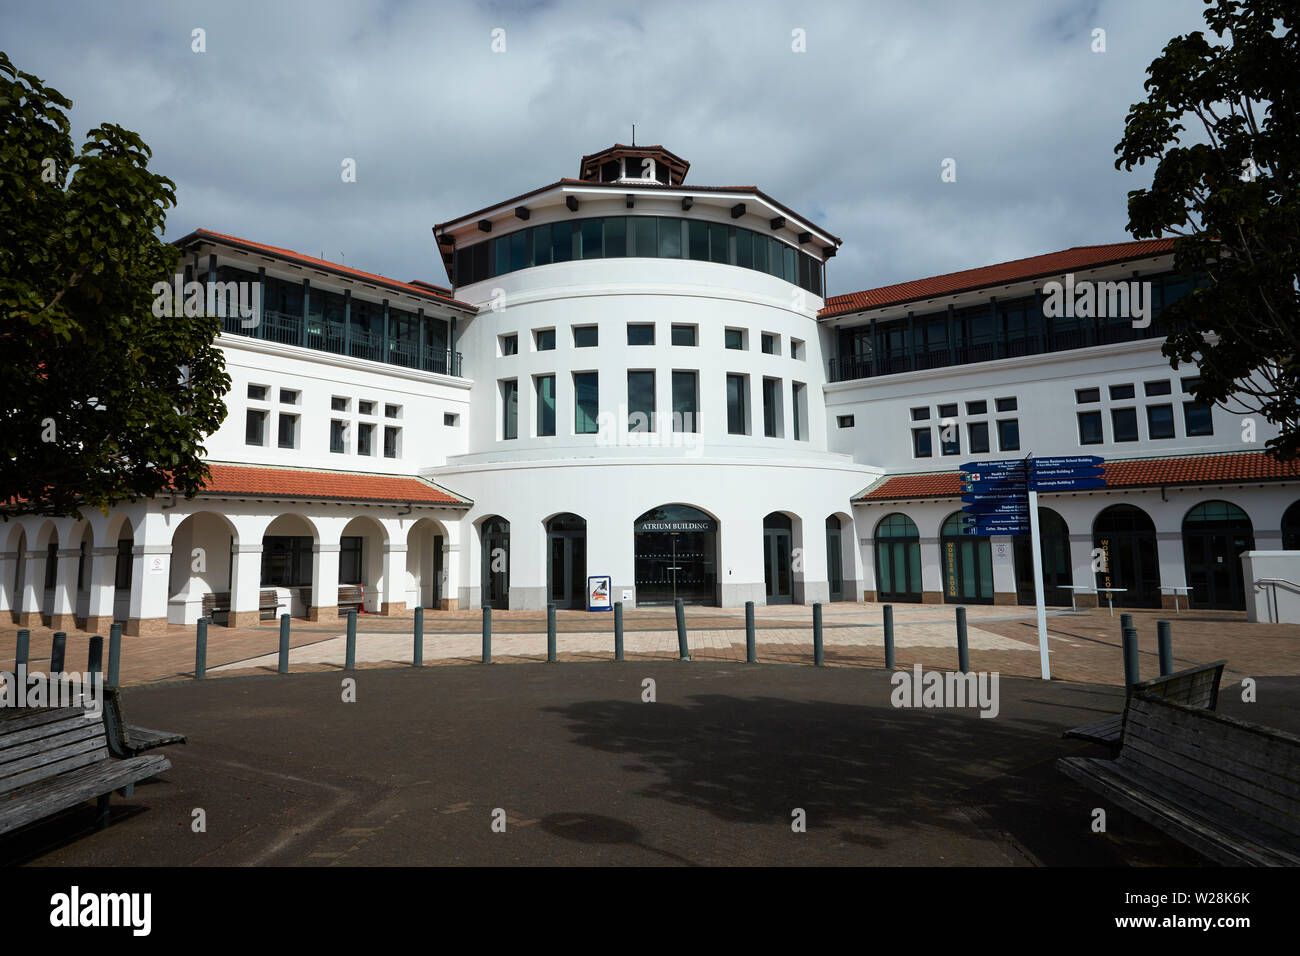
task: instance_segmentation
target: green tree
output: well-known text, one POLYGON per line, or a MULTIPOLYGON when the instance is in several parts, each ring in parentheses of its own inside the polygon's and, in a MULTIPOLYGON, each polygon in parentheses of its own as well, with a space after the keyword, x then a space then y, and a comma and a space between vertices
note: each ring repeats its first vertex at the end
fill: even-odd
POLYGON ((167 208, 175 204, 173 182, 147 169, 151 152, 137 134, 110 123, 91 129, 79 153, 75 151, 66 114, 72 103, 38 78, 20 71, 0 52, 0 329, 0 499, 6 512, 66 514, 171 490, 192 496, 207 478, 202 442, 226 416, 222 397, 231 385, 215 342, 220 320, 206 317, 155 317, 153 284, 170 281, 180 254, 161 238, 167 208))
POLYGON ((1171 330, 1162 350, 1176 370, 1180 363, 1195 362, 1201 374, 1196 399, 1264 417, 1281 431, 1267 446, 1283 460, 1300 458, 1300 214, 1297 198, 1300 152, 1300 49, 1294 25, 1300 10, 1292 0, 1206 0, 1204 16, 1212 38, 1199 31, 1173 38, 1148 68, 1147 99, 1130 107, 1115 167, 1129 170, 1150 160, 1156 163, 1151 186, 1128 193, 1129 230, 1136 239, 1174 235, 1175 269, 1205 279, 1204 285, 1162 313, 1171 330))

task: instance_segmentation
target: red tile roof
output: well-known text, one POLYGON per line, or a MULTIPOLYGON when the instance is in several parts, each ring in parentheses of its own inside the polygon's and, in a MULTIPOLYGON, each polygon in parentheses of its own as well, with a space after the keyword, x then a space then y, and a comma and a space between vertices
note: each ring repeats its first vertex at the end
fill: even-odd
POLYGON ((306 255, 286 248, 273 246, 210 230, 199 228, 176 243, 181 247, 196 239, 214 240, 256 251, 264 252, 278 257, 341 275, 353 276, 375 284, 403 291, 428 299, 435 299, 473 310, 477 307, 453 298, 443 287, 423 282, 405 282, 355 269, 323 259, 306 255))
POLYGON ((302 498, 314 500, 373 501, 460 506, 470 505, 469 500, 454 495, 422 478, 396 475, 372 475, 311 470, 246 466, 214 463, 209 465, 211 476, 202 493, 281 498, 302 498))
POLYGON ((1173 239, 1160 239, 1076 247, 1066 250, 953 273, 829 297, 820 313, 820 317, 828 317, 983 288, 1054 275, 1173 252, 1173 239))
MULTIPOLYGON (((1161 458, 1149 458, 1109 461, 1103 466, 1108 488, 1129 488, 1168 485, 1188 485, 1281 480, 1300 481, 1300 462, 1282 462, 1262 452, 1249 452, 1161 458)), ((883 478, 854 499, 858 501, 924 498, 959 497, 961 493, 960 472, 948 472, 900 475, 883 478)))

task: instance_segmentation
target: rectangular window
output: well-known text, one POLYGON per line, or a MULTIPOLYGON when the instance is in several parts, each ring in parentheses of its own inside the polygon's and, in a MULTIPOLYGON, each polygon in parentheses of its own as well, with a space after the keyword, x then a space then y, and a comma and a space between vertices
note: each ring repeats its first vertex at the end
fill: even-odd
POLYGON ((716 263, 727 263, 729 258, 728 226, 712 222, 709 226, 709 261, 716 263))
POLYGON ((1147 407, 1148 429, 1148 435, 1150 439, 1169 439, 1175 437, 1174 415, 1171 405, 1155 405, 1147 407))
POLYGON ((627 328, 627 345, 632 346, 654 345, 655 339, 655 328, 653 324, 628 323, 627 328))
POLYGON ((659 258, 683 258, 683 233, 684 221, 665 218, 657 225, 659 258))
POLYGON ((912 408, 910 411, 912 421, 924 421, 930 419, 930 411, 929 407, 921 407, 917 408, 912 408))
POLYGON ((384 431, 384 458, 396 459, 398 456, 400 427, 392 426, 385 426, 384 431))
POLYGON ((727 417, 729 434, 738 435, 748 434, 747 425, 748 411, 747 384, 747 376, 728 373, 726 380, 727 392, 727 417))
POLYGON ((689 221, 688 226, 688 257, 693 260, 707 261, 709 257, 708 252, 708 224, 701 221, 689 221))
POLYGON ((850 428, 854 427, 854 415, 842 415, 837 417, 837 426, 840 428, 850 428))
POLYGON ((744 350, 745 346, 745 335, 744 330, 728 328, 724 333, 724 340, 725 348, 736 350, 744 350))
POLYGON ((1001 412, 1013 411, 1017 410, 1017 399, 1014 397, 1007 397, 1005 398, 999 398, 995 400, 996 411, 1001 412))
POLYGON ((765 354, 779 354, 777 336, 769 333, 761 333, 761 351, 765 354))
POLYGON ((1185 434, 1189 437, 1209 436, 1213 434, 1213 427, 1211 407, 1193 402, 1185 402, 1184 410, 1185 434))
POLYGON ((374 425, 369 423, 358 423, 357 446, 357 454, 367 456, 372 455, 372 437, 374 425))
POLYGON ((983 400, 977 401, 968 401, 966 404, 966 411, 967 415, 982 415, 987 413, 987 402, 983 400))
POLYGON ((927 458, 932 457, 932 437, 931 428, 913 429, 912 433, 913 439, 914 457, 921 458, 927 458))
POLYGON ((940 426, 939 433, 941 452, 944 456, 961 455, 960 436, 958 427, 954 421, 943 421, 940 426))
POLYGON ((246 445, 263 446, 265 439, 265 423, 267 415, 265 411, 249 409, 246 414, 246 445))
POLYGON ((587 372, 573 374, 575 401, 575 434, 595 434, 598 430, 599 397, 598 392, 598 372, 587 372))
POLYGON ((458 427, 459 421, 459 415, 452 413, 444 413, 444 427, 458 427))
POLYGON ((958 406, 955 402, 951 404, 943 404, 938 406, 938 416, 942 419, 946 419, 955 418, 958 414, 958 406))
POLYGON ((574 346, 576 348, 596 347, 598 344, 598 326, 582 326, 573 328, 574 346))
POLYGON ((655 257, 658 253, 657 219, 649 217, 634 217, 630 219, 631 224, 632 254, 638 257, 655 257))
POLYGON ((384 409, 384 416, 387 418, 397 418, 401 417, 401 406, 392 404, 385 404, 384 409))
POLYGON ((534 377, 537 433, 539 437, 555 436, 556 432, 556 418, 555 375, 546 375, 534 377))
POLYGON ((753 262, 752 268, 760 272, 768 272, 769 245, 767 237, 761 234, 751 232, 753 262))
POLYGON ((518 437, 518 385, 517 380, 504 380, 500 383, 502 406, 502 440, 510 440, 518 437))
POLYGON ((298 421, 298 415, 280 414, 278 418, 278 447, 284 449, 292 449, 296 447, 296 437, 298 421))
POLYGON ((535 347, 537 351, 545 351, 554 350, 556 346, 555 329, 541 329, 534 332, 535 342, 535 347))
POLYGON ((674 324, 671 328, 671 341, 673 346, 690 346, 692 347, 697 345, 697 327, 692 325, 678 325, 674 324))
MULTIPOLYGON (((339 569, 338 580, 343 583, 358 584, 362 583, 363 549, 364 538, 358 536, 344 536, 340 538, 339 557, 339 569)), ((310 539, 306 542, 310 545, 310 539)))
POLYGON ((1137 410, 1133 407, 1112 410, 1113 441, 1118 442, 1129 442, 1138 440, 1137 410))
POLYGON ((499 336, 501 355, 502 357, 516 355, 518 351, 518 339, 517 334, 512 333, 499 336))
POLYGON ((374 414, 375 403, 372 401, 358 401, 358 415, 373 416, 374 414))
POLYGON ((532 236, 534 265, 538 266, 552 263, 552 228, 550 224, 535 227, 530 231, 532 236))
POLYGON ((625 257, 627 253, 627 217, 611 217, 604 220, 604 240, 606 257, 625 257))
POLYGON ((555 263, 567 262, 573 259, 573 251, 576 222, 552 223, 551 231, 552 247, 551 261, 555 263))
POLYGON ((603 220, 598 218, 581 220, 581 233, 582 259, 604 258, 603 230, 603 220))
POLYGON ((1135 395, 1135 388, 1133 384, 1123 384, 1119 385, 1111 385, 1108 390, 1110 400, 1124 400, 1133 399, 1135 395))
POLYGON ((336 411, 347 411, 349 407, 349 399, 335 396, 331 400, 331 410, 336 411))
POLYGON ((1144 394, 1148 397, 1166 395, 1171 394, 1171 383, 1167 380, 1160 380, 1158 381, 1150 381, 1144 383, 1144 394))
POLYGON ((346 432, 347 426, 346 422, 339 420, 332 420, 330 431, 330 453, 347 454, 347 436, 346 432))
POLYGON ((805 359, 805 344, 803 340, 796 339, 792 338, 790 345, 790 354, 791 358, 801 361, 805 359))
POLYGON ((268 390, 268 386, 250 384, 248 387, 248 399, 256 401, 265 401, 267 396, 268 390))
POLYGON ((808 411, 806 397, 806 384, 794 382, 792 386, 792 421, 795 440, 808 440, 808 421, 807 417, 808 411))
POLYGON ((1076 389, 1076 404, 1088 404, 1100 401, 1100 392, 1099 388, 1090 388, 1086 389, 1076 389))
POLYGON ((296 390, 280 389, 279 394, 279 399, 282 404, 298 405, 300 393, 296 390))
POLYGON ((120 592, 130 591, 133 577, 133 539, 123 539, 118 541, 115 568, 115 589, 120 592))
POLYGON ((1078 413, 1079 440, 1081 445, 1099 444, 1103 442, 1102 421, 1101 413, 1096 411, 1078 413))
POLYGON ((989 430, 987 422, 973 422, 968 424, 968 436, 971 453, 986 453, 990 451, 989 438, 989 430))
POLYGON ((764 436, 769 437, 781 437, 782 427, 782 410, 780 405, 781 385, 781 379, 763 378, 762 383, 764 426, 764 436))
POLYGON ((998 420, 997 425, 1000 451, 1011 451, 1020 449, 1020 440, 1018 422, 1017 418, 1007 420, 998 420))
POLYGON ((737 251, 736 264, 744 268, 753 268, 752 235, 751 231, 744 229, 738 229, 736 236, 736 247, 737 251))
POLYGON ((627 427, 629 432, 652 432, 656 430, 655 415, 655 373, 651 371, 628 371, 627 376, 628 398, 628 414, 627 427))
POLYGON ((1181 391, 1186 394, 1193 393, 1200 382, 1199 376, 1181 378, 1181 391))
POLYGON ((698 416, 698 386, 697 373, 693 371, 675 371, 672 374, 673 430, 679 432, 694 433, 699 431, 698 416))

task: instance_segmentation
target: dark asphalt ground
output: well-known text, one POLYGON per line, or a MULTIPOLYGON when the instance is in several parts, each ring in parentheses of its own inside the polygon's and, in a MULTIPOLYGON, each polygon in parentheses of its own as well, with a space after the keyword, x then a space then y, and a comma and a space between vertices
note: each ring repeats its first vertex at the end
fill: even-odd
MULTIPOLYGON (((342 672, 259 676, 136 687, 124 692, 128 719, 134 724, 188 733, 190 744, 166 749, 174 767, 127 799, 115 794, 112 826, 95 832, 90 804, 0 841, 0 863, 81 866, 166 865, 682 864, 1033 865, 1201 865, 1200 857, 1112 808, 1106 835, 1088 828, 1097 799, 1054 769, 1053 759, 1071 752, 1105 756, 1100 748, 1061 739, 1062 730, 1122 709, 1119 688, 1003 678, 999 717, 982 719, 976 710, 896 709, 890 705, 888 671, 714 663, 632 662, 357 671, 357 702, 341 701, 342 672), (791 832, 793 809, 806 811, 807 833, 791 832), (656 703, 640 700, 645 677, 656 680, 656 703), (194 833, 191 824, 196 807, 206 813, 207 832, 194 833), (506 832, 491 829, 495 808, 505 810, 506 832)), ((1259 684, 1260 703, 1242 704, 1238 687, 1223 687, 1220 711, 1300 732, 1300 678, 1265 678, 1259 684)))

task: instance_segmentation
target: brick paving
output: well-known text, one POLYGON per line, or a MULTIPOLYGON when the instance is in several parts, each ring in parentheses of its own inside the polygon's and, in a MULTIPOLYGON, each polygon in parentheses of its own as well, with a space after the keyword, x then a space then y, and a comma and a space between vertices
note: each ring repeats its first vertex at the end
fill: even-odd
MULTIPOLYGON (((1156 620, 1170 619, 1177 667, 1223 658, 1230 662, 1225 678, 1300 675, 1300 625, 1249 624, 1243 612, 1131 610, 1138 631, 1142 677, 1157 675, 1156 620)), ((1119 615, 1103 609, 1050 611, 1048 622, 1053 677, 1074 682, 1122 685, 1119 615)), ((972 606, 967 608, 971 667, 1013 676, 1038 677, 1040 663, 1032 608, 972 606)), ((940 605, 894 605, 896 666, 951 669, 956 663, 954 608, 940 605)), ((836 604, 823 606, 825 657, 828 666, 884 667, 882 612, 879 604, 836 604)), ((123 637, 122 684, 138 685, 193 676, 195 628, 172 626, 161 636, 123 637)), ((207 667, 211 677, 275 670, 278 661, 278 624, 268 621, 264 626, 239 628, 209 627, 207 667)), ((801 606, 775 606, 756 609, 756 644, 761 663, 812 664, 811 609, 801 606)), ((469 664, 481 661, 481 610, 425 612, 424 659, 427 666, 469 664)), ((688 643, 694 660, 741 661, 745 660, 744 609, 687 608, 688 643)), ((365 615, 358 618, 357 662, 359 667, 409 666, 412 659, 412 618, 365 615)), ((560 661, 607 661, 613 656, 612 613, 557 612, 557 650, 560 661)), ((503 663, 546 660, 545 611, 494 611, 492 660, 503 663)), ((641 608, 625 612, 625 654, 629 659, 674 660, 679 656, 672 608, 641 608)), ((339 669, 344 661, 344 620, 318 622, 292 621, 290 667, 296 671, 339 669)), ((33 627, 30 653, 34 669, 48 660, 52 631, 33 627)), ((89 636, 77 630, 68 634, 68 670, 79 668, 86 657, 89 636)), ((17 627, 0 624, 0 665, 14 660, 17 627)))

